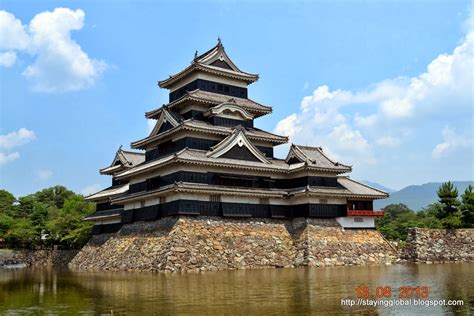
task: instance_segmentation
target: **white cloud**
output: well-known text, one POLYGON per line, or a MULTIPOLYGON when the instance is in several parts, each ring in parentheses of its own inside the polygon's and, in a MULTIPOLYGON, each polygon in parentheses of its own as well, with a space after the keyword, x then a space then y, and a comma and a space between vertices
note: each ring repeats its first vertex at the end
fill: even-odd
POLYGON ((48 169, 41 169, 36 172, 36 175, 39 180, 45 181, 49 179, 50 179, 53 174, 54 173, 50 170, 48 169))
POLYGON ((293 138, 301 129, 299 126, 298 118, 297 114, 293 114, 282 120, 277 123, 276 130, 282 134, 289 136, 291 138, 293 138))
POLYGON ((391 136, 385 136, 381 137, 376 140, 376 144, 381 146, 394 147, 395 147, 401 144, 400 143, 399 139, 391 136))
POLYGON ((29 42, 29 38, 26 33, 25 28, 22 24, 20 20, 16 19, 14 15, 8 12, 4 11, 0 11, 0 38, 2 39, 0 42, 0 49, 3 50, 23 50, 27 48, 29 42))
POLYGON ((102 189, 101 185, 97 184, 92 184, 85 187, 81 190, 81 194, 85 196, 90 195, 99 191, 102 189))
POLYGON ((3 66, 7 68, 12 66, 15 64, 16 60, 16 53, 12 51, 6 51, 8 52, 0 53, 0 66, 3 66))
POLYGON ((447 155, 456 150, 463 148, 471 148, 474 144, 472 138, 466 137, 459 135, 452 129, 447 125, 442 131, 443 142, 438 144, 433 148, 432 153, 433 158, 438 159, 443 157, 447 155))
MULTIPOLYGON (((16 51, 28 53, 34 57, 34 61, 23 70, 23 75, 32 82, 34 91, 45 92, 58 92, 75 91, 87 88, 93 85, 107 67, 106 62, 90 58, 82 49, 80 45, 71 38, 71 32, 83 29, 85 13, 79 9, 74 11, 67 8, 56 8, 53 12, 47 11, 37 14, 30 22, 28 26, 23 26, 20 20, 16 19, 12 14, 5 11, 0 11, 0 36, 3 42, 0 46, 0 50, 16 51)), ((10 56, 10 66, 13 64, 10 56)))
POLYGON ((155 126, 157 121, 153 119, 147 119, 148 132, 151 133, 155 126))
POLYGON ((20 154, 18 152, 8 153, 4 153, 0 152, 0 165, 3 165, 16 160, 20 157, 20 154))
POLYGON ((21 128, 17 131, 11 132, 7 134, 3 135, 0 135, 0 147, 2 147, 6 149, 8 149, 22 145, 27 143, 35 139, 36 137, 34 132, 25 128, 21 128))

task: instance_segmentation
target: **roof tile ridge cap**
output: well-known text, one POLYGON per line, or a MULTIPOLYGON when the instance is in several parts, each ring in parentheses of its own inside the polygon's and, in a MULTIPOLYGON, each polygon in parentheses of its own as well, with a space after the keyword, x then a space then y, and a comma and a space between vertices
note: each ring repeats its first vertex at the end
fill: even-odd
MULTIPOLYGON (((207 56, 217 48, 219 48, 220 41, 218 41, 218 43, 214 46, 208 50, 203 53, 199 55, 194 58, 196 60, 198 60, 202 59, 207 56)), ((221 43, 221 45, 223 49, 223 45, 221 43)))
MULTIPOLYGON (((125 161, 125 164, 130 165, 132 165, 131 161, 128 160, 124 153, 125 151, 123 150, 123 146, 122 144, 117 152, 117 155, 121 155, 119 157, 119 161, 121 156, 125 161)), ((122 162, 123 164, 123 161, 122 162)))
POLYGON ((306 153, 300 148, 305 146, 296 145, 298 144, 293 144, 294 146, 293 148, 298 152, 304 156, 305 158, 306 156, 306 161, 304 161, 305 165, 308 165, 308 161, 313 162, 311 163, 316 164, 314 160, 312 159, 307 155, 306 154, 306 153))
POLYGON ((126 151, 124 150, 123 152, 130 154, 134 155, 132 154, 139 155, 144 155, 144 153, 140 152, 136 152, 128 150, 126 151))
POLYGON ((185 152, 189 150, 189 147, 186 147, 177 152, 173 153, 173 158, 180 158, 179 156, 185 152))

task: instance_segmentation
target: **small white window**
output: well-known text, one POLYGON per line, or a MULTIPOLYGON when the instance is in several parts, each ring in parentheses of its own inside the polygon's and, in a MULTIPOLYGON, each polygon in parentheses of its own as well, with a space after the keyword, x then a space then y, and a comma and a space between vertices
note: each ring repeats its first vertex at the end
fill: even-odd
POLYGON ((327 204, 328 202, 328 200, 326 199, 319 199, 320 204, 327 204))
POLYGON ((355 219, 354 217, 354 222, 360 223, 363 222, 363 218, 356 217, 355 219))

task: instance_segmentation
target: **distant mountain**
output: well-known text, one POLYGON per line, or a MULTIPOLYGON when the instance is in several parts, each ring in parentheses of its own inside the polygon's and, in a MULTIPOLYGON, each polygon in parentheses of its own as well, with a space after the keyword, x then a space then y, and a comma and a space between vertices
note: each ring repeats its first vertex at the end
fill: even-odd
POLYGON ((370 180, 362 180, 361 182, 365 184, 380 190, 382 190, 389 193, 395 192, 396 190, 386 187, 378 183, 369 181, 370 180))
MULTIPOLYGON (((389 204, 403 203, 413 210, 418 211, 432 203, 437 202, 438 198, 436 193, 439 187, 443 183, 439 182, 432 183, 428 183, 420 185, 410 185, 398 191, 390 193, 390 197, 388 199, 378 200, 374 201, 374 209, 380 209, 389 204)), ((460 196, 469 185, 474 185, 474 181, 452 181, 453 184, 458 190, 460 196)))

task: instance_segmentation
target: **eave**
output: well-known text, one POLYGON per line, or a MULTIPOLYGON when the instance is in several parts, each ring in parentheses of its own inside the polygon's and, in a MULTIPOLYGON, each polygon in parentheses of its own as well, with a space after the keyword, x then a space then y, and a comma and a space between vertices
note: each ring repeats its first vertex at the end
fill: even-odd
POLYGON ((205 156, 206 151, 192 150, 186 148, 176 153, 162 158, 161 158, 125 171, 116 175, 116 179, 127 179, 141 174, 145 174, 169 165, 180 163, 192 165, 197 165, 222 168, 227 169, 261 171, 271 173, 284 173, 282 174, 295 173, 301 171, 309 171, 331 173, 336 175, 346 172, 336 169, 326 168, 310 167, 306 164, 302 164, 298 167, 291 169, 289 165, 283 166, 276 165, 270 160, 271 164, 256 162, 252 165, 244 164, 243 161, 235 159, 207 158, 183 157, 186 151, 202 152, 205 156))
MULTIPOLYGON (((193 119, 190 119, 179 123, 179 125, 170 129, 159 134, 136 141, 131 143, 131 147, 135 149, 146 149, 146 147, 160 140, 173 134, 183 130, 187 131, 223 136, 227 136, 232 133, 231 128, 218 126, 217 128, 211 128, 194 126, 189 124, 193 119), (224 132, 224 128, 229 129, 224 132)), ((288 137, 281 136, 266 132, 271 137, 266 137, 253 135, 247 131, 246 136, 250 139, 254 141, 260 141, 267 142, 273 145, 284 144, 288 142, 288 137)))
MULTIPOLYGON (((174 101, 167 104, 162 107, 146 112, 145 113, 145 117, 149 119, 157 119, 161 112, 163 107, 171 109, 174 107, 186 102, 196 102, 207 105, 217 106, 223 103, 229 102, 228 100, 216 101, 204 98, 205 97, 198 97, 194 95, 195 93, 201 91, 199 90, 192 91, 186 92, 186 94, 174 101)), ((230 99, 234 99, 238 105, 242 107, 257 117, 267 114, 272 113, 272 107, 263 105, 250 99, 242 99, 253 103, 256 107, 252 107, 241 104, 242 101, 238 100, 242 98, 233 97, 225 95, 224 97, 228 97, 230 99)))
POLYGON ((213 185, 193 183, 183 182, 176 182, 176 183, 160 188, 156 190, 139 192, 114 199, 111 204, 117 204, 135 202, 144 200, 156 197, 169 195, 170 192, 181 193, 191 193, 207 195, 214 194, 236 196, 241 196, 265 198, 283 198, 288 196, 287 191, 278 189, 251 189, 239 187, 228 187, 213 185))
POLYGON ((203 72, 221 76, 233 79, 241 80, 249 84, 253 83, 259 79, 259 76, 256 74, 252 74, 244 72, 239 72, 209 65, 202 64, 198 62, 194 61, 189 66, 174 75, 172 75, 167 79, 158 82, 159 88, 168 88, 182 79, 187 76, 195 72, 203 72))

